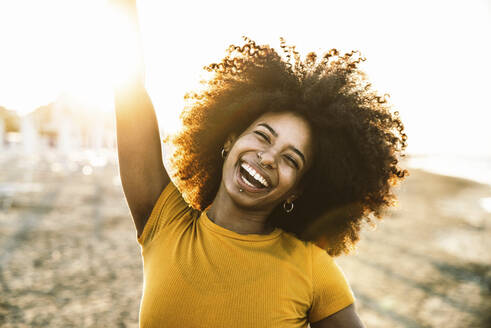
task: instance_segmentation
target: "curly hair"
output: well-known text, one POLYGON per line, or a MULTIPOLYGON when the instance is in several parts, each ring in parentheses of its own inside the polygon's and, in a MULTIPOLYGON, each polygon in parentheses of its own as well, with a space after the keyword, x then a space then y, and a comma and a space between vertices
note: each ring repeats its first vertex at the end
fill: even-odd
POLYGON ((397 112, 392 112, 385 95, 379 96, 358 66, 364 59, 357 50, 343 55, 333 48, 320 58, 312 51, 303 61, 294 46, 289 46, 281 38, 282 58, 272 47, 257 44, 245 36, 243 46, 230 45, 223 61, 203 67, 213 76, 201 82, 203 89, 185 94, 186 105, 181 115, 183 127, 178 134, 165 138, 174 147, 170 159, 172 177, 187 203, 197 211, 203 211, 210 205, 217 193, 221 177, 223 162, 220 152, 228 136, 232 133, 239 135, 258 117, 267 112, 290 112, 303 118, 309 123, 313 134, 314 163, 303 178, 304 192, 295 202, 295 210, 287 215, 279 205, 267 219, 269 224, 293 234, 301 240, 314 242, 334 257, 352 250, 358 240, 363 221, 373 223, 373 218, 381 219, 384 209, 394 204, 395 197, 390 188, 409 174, 398 166, 398 158, 404 156, 407 138, 397 112))

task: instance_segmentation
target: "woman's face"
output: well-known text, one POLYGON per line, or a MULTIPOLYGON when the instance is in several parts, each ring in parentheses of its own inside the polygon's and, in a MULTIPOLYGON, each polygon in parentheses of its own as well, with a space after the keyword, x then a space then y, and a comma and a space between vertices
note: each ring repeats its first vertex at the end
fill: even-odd
POLYGON ((313 158, 311 129, 307 122, 302 118, 290 112, 270 112, 261 116, 254 122, 236 139, 232 138, 227 142, 225 148, 228 152, 225 161, 222 174, 222 183, 235 204, 241 207, 270 211, 279 204, 288 199, 290 201, 299 196, 299 182, 311 165, 313 158))

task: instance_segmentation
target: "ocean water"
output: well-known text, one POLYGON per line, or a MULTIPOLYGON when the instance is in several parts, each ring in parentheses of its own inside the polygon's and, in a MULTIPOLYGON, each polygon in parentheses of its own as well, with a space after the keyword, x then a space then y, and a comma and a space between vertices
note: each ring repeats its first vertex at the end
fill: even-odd
MULTIPOLYGON (((428 172, 449 176, 463 178, 491 186, 491 157, 487 157, 448 155, 422 155, 416 156, 408 156, 405 163, 408 168, 414 168, 421 169, 428 172)), ((480 207, 487 213, 491 213, 491 197, 481 197, 479 200, 480 207)))
POLYGON ((406 165, 410 168, 416 168, 424 170, 428 172, 444 175, 463 178, 475 181, 483 184, 487 184, 491 186, 491 156, 483 156, 483 157, 463 155, 408 155, 407 158, 406 165))

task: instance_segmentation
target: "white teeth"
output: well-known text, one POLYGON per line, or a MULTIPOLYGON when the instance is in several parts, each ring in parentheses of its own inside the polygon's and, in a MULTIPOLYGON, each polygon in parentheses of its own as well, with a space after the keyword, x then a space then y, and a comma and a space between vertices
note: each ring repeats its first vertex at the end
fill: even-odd
POLYGON ((255 188, 255 186, 253 185, 243 177, 241 177, 242 181, 243 181, 248 185, 255 188))
POLYGON ((265 178, 262 176, 255 170, 249 165, 246 163, 242 163, 241 166, 243 168, 253 177, 264 186, 266 187, 270 186, 269 185, 265 178))

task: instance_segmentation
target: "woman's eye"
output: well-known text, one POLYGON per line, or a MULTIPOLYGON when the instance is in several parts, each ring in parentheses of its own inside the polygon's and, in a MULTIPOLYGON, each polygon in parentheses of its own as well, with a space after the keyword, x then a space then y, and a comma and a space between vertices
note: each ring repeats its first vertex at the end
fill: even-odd
POLYGON ((299 169, 299 165, 298 165, 297 161, 290 156, 286 155, 285 158, 297 169, 299 169))
POLYGON ((268 136, 264 133, 260 131, 254 131, 254 133, 260 136, 266 141, 269 143, 270 143, 270 139, 269 136, 268 136))

